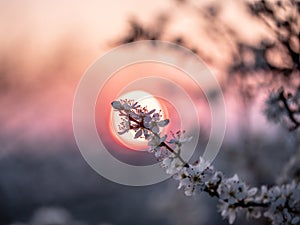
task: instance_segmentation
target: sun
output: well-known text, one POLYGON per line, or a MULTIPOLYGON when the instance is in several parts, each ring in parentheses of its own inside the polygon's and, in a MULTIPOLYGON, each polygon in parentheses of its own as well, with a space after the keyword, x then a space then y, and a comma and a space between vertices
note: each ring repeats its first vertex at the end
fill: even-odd
MULTIPOLYGON (((148 141, 142 138, 134 139, 135 132, 133 131, 132 130, 124 134, 120 135, 118 133, 118 126, 121 122, 121 119, 118 112, 111 110, 111 121, 110 126, 111 132, 114 136, 115 139, 121 144, 130 149, 135 150, 143 151, 148 149, 148 141)), ((142 107, 146 106, 149 111, 156 108, 156 112, 161 112, 160 114, 162 115, 162 119, 165 119, 167 115, 167 111, 166 107, 163 107, 158 98, 149 93, 144 91, 137 90, 135 91, 131 91, 126 93, 119 96, 116 100, 125 99, 137 101, 142 107)), ((163 132, 163 127, 162 130, 163 132)))

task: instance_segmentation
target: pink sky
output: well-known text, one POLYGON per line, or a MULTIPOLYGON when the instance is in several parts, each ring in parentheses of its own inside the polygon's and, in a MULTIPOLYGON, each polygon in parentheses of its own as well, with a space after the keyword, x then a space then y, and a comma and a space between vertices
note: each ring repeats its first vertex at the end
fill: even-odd
MULTIPOLYGON (((100 1, 92 0, 87 3, 81 0, 45 1, 30 0, 26 1, 11 0, 13 1, 0 1, 0 50, 1 76, 3 76, 5 90, 0 96, 1 109, 0 113, 1 127, 7 137, 12 138, 13 142, 7 142, 3 149, 7 151, 13 148, 14 144, 24 140, 39 140, 51 137, 57 139, 63 139, 61 132, 65 130, 72 135, 71 112, 75 88, 84 72, 93 61, 112 47, 112 41, 117 39, 121 33, 126 32, 128 19, 133 15, 149 25, 158 11, 173 11, 177 18, 172 18, 175 22, 168 28, 170 35, 178 33, 190 34, 191 40, 201 46, 206 46, 214 57, 222 64, 227 60, 222 49, 211 47, 215 43, 197 32, 192 33, 193 28, 186 14, 181 11, 168 1, 150 1, 132 0, 100 1)), ((229 4, 223 16, 231 20, 233 24, 238 25, 246 38, 255 40, 252 35, 265 32, 259 28, 255 29, 247 29, 242 25, 247 22, 247 18, 242 19, 242 10, 236 10, 230 1, 225 1, 229 4)), ((219 76, 224 73, 219 68, 212 68, 219 76)), ((233 118, 235 114, 230 114, 228 118, 233 118)))

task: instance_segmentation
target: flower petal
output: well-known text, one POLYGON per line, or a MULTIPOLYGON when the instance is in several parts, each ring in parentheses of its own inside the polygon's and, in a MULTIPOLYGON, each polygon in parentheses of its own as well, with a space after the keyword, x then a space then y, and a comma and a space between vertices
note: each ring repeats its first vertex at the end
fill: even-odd
POLYGON ((141 129, 139 130, 138 131, 135 135, 134 137, 135 139, 140 137, 142 134, 142 130, 141 129))
POLYGON ((169 119, 165 119, 165 120, 160 121, 156 124, 161 127, 167 126, 166 125, 169 123, 169 119))
POLYGON ((253 196, 257 193, 258 189, 254 187, 255 188, 252 188, 248 190, 248 194, 249 196, 253 196))
POLYGON ((123 104, 122 106, 121 102, 117 101, 113 101, 111 104, 114 109, 120 110, 124 109, 123 104))
POLYGON ((157 126, 153 126, 151 130, 153 133, 158 133, 159 131, 159 127, 157 126))

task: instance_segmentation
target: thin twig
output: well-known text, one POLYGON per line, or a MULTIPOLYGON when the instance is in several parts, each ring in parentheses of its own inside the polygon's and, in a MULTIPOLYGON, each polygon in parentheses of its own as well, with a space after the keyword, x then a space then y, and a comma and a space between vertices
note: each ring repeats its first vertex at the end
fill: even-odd
POLYGON ((287 112, 287 115, 292 122, 294 123, 294 127, 293 127, 289 130, 295 130, 300 126, 300 122, 297 121, 295 117, 294 113, 290 108, 286 98, 284 95, 284 91, 282 89, 279 94, 279 100, 281 100, 282 101, 287 112))

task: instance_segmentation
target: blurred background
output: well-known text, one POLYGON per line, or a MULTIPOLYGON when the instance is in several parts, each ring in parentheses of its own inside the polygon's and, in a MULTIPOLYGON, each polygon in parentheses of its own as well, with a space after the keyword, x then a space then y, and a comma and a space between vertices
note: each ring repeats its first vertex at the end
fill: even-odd
MULTIPOLYGON (((91 1, 87 3, 81 0, 43 1, 8 1, 0 0, 0 200, 0 224, 55 225, 104 225, 135 224, 194 225, 227 224, 217 211, 217 201, 208 197, 205 193, 194 197, 187 197, 177 189, 177 181, 171 180, 145 187, 128 187, 113 183, 101 177, 85 162, 76 145, 72 129, 72 105, 76 86, 91 63, 107 51, 121 44, 141 40, 165 40, 184 46, 200 56, 218 78, 223 90, 227 108, 227 130, 222 148, 215 162, 215 167, 231 177, 235 172, 252 186, 264 184, 271 185, 299 177, 300 173, 295 167, 299 158, 299 141, 297 129, 291 132, 288 128, 290 121, 279 124, 270 123, 263 113, 265 100, 272 90, 282 87, 292 92, 299 87, 299 20, 300 2, 295 0, 277 1, 213 1, 181 0, 153 1, 139 0, 91 1)), ((235 224, 270 224, 264 220, 245 220, 242 215, 235 224)), ((199 140, 199 153, 208 139, 207 138, 204 134, 199 140)))

